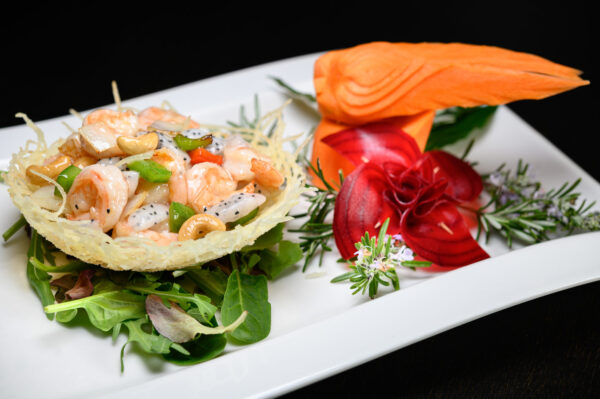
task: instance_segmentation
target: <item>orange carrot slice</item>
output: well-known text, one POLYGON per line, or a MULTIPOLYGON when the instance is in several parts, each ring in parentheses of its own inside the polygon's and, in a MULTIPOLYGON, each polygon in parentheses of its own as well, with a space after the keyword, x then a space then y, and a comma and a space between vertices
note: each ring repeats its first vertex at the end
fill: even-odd
MULTIPOLYGON (((311 159, 312 164, 316 166, 318 158, 325 178, 330 183, 339 183, 339 170, 341 170, 344 176, 349 175, 355 168, 353 164, 347 159, 329 146, 322 142, 323 138, 351 127, 350 125, 342 124, 323 118, 315 131, 311 159)), ((435 111, 428 111, 415 115, 405 116, 390 118, 386 121, 398 127, 415 139, 420 150, 423 151, 430 132, 435 114, 435 111)), ((324 185, 311 170, 310 173, 313 178, 313 184, 320 188, 325 189, 324 185)))
POLYGON ((457 43, 400 43, 374 42, 347 49, 328 52, 315 61, 314 84, 320 111, 324 117, 342 123, 357 125, 395 116, 416 114, 428 110, 442 109, 457 106, 470 107, 482 105, 498 105, 525 99, 541 99, 590 83, 579 78, 580 71, 550 61, 535 55, 495 47, 457 43))

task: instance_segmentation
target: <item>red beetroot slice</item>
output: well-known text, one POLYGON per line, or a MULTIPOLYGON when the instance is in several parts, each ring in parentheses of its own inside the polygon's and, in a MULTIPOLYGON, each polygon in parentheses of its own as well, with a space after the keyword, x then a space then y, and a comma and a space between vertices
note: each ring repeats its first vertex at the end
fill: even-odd
POLYGON ((322 141, 347 158, 356 166, 368 162, 375 163, 381 166, 387 163, 403 164, 406 168, 412 164, 420 157, 421 153, 415 139, 393 124, 385 122, 376 122, 356 127, 350 128, 323 138, 322 141))
POLYGON ((483 187, 480 175, 466 162, 445 151, 435 150, 424 153, 416 163, 415 167, 420 173, 423 178, 431 182, 437 181, 443 179, 448 180, 448 185, 446 192, 449 196, 461 202, 467 202, 476 199, 481 192, 483 187))
POLYGON ((441 200, 425 214, 417 215, 413 209, 406 211, 403 215, 401 222, 401 234, 408 246, 420 256, 440 266, 464 266, 490 257, 472 237, 468 227, 464 221, 463 217, 452 202, 441 200))
POLYGON ((388 234, 396 234, 399 230, 399 219, 393 207, 386 198, 386 190, 389 190, 389 184, 382 169, 370 162, 359 166, 345 179, 339 192, 335 204, 333 226, 333 230, 337 248, 344 259, 351 259, 356 251, 355 243, 359 242, 367 230, 369 234, 376 235, 379 227, 389 216, 390 224, 388 228, 388 234))

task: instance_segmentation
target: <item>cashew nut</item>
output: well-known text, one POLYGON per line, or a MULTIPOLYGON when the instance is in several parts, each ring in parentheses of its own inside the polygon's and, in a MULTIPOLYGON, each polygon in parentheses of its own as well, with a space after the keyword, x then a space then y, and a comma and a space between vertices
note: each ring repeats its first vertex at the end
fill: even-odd
POLYGON ((154 150, 157 147, 159 139, 157 133, 148 133, 137 137, 133 137, 121 136, 117 138, 117 144, 120 149, 125 153, 129 155, 134 155, 154 150))
POLYGON ((196 214, 184 222, 179 231, 178 236, 178 241, 193 240, 203 237, 210 232, 215 231, 226 231, 226 225, 219 219, 215 216, 202 213, 204 214, 196 214))
POLYGON ((44 175, 54 180, 63 170, 72 164, 72 159, 65 155, 60 156, 50 163, 45 165, 30 165, 26 170, 26 174, 32 184, 40 185, 40 186, 49 184, 47 181, 38 176, 31 172, 33 171, 40 174, 44 175))
POLYGON ((81 169, 94 164, 97 163, 97 159, 93 157, 86 155, 85 155, 76 159, 73 163, 73 165, 81 169))

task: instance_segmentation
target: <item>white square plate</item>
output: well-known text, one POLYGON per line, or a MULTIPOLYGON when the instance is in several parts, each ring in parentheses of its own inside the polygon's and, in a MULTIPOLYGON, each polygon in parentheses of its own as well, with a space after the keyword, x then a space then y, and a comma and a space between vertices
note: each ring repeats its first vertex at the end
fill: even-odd
MULTIPOLYGON (((3 264, 0 268, 0 300, 4 305, 2 335, 5 351, 0 359, 0 396, 4 398, 29 397, 59 398, 74 397, 98 397, 127 398, 140 395, 163 398, 167 395, 220 398, 275 396, 303 386, 482 316, 552 292, 600 279, 600 267, 597 260, 600 233, 583 234, 508 252, 500 240, 493 240, 484 247, 493 258, 451 272, 423 277, 407 274, 402 276, 400 291, 388 293, 373 301, 351 295, 347 285, 329 283, 330 279, 344 271, 344 266, 335 262, 337 254, 328 254, 321 269, 314 263, 305 274, 297 267, 270 283, 269 292, 272 305, 272 332, 266 340, 247 347, 229 347, 224 355, 206 363, 184 368, 165 363, 159 356, 145 356, 128 347, 125 357, 125 374, 119 372, 119 351, 126 338, 122 335, 114 345, 110 337, 79 325, 65 326, 46 320, 37 297, 28 285, 25 269, 28 241, 22 231, 0 248, 3 264), (577 262, 572 262, 572 254, 577 254, 577 262), (355 337, 363 337, 358 346, 355 337)), ((253 96, 258 93, 262 111, 267 111, 281 105, 287 99, 268 76, 280 77, 299 90, 311 91, 313 65, 318 53, 268 64, 182 86, 124 102, 140 109, 167 100, 182 113, 204 123, 219 124, 237 120, 240 104, 252 113, 253 96)), ((592 178, 506 107, 500 107, 486 132, 480 136, 468 159, 479 161, 476 170, 488 173, 505 161, 510 168, 521 158, 530 163, 537 177, 549 188, 582 177, 579 190, 584 198, 600 200, 600 185, 592 178)), ((0 149, 0 168, 4 170, 12 154, 35 134, 23 125, 0 130, 3 145, 0 149)), ((318 122, 311 112, 296 104, 287 107, 285 113, 287 136, 307 131, 318 122)), ((50 142, 68 133, 61 121, 75 127, 78 121, 71 115, 38 123, 50 142)), ((17 219, 18 213, 4 187, 0 190, 1 228, 5 229, 17 219)))

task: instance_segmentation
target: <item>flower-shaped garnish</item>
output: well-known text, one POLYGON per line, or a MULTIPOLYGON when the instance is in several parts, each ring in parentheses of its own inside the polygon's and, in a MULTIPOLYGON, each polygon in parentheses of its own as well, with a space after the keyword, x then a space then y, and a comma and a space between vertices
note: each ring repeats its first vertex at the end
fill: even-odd
POLYGON ((414 139, 397 127, 383 122, 376 122, 358 127, 347 129, 324 138, 324 142, 349 159, 357 168, 344 179, 335 204, 333 229, 337 247, 343 258, 348 259, 354 257, 355 245, 367 231, 373 235, 386 219, 390 218, 388 234, 401 234, 405 243, 420 256, 441 266, 463 266, 490 257, 473 238, 465 221, 457 208, 458 204, 476 199, 483 188, 481 178, 469 164, 444 151, 433 151, 421 153, 414 139))

